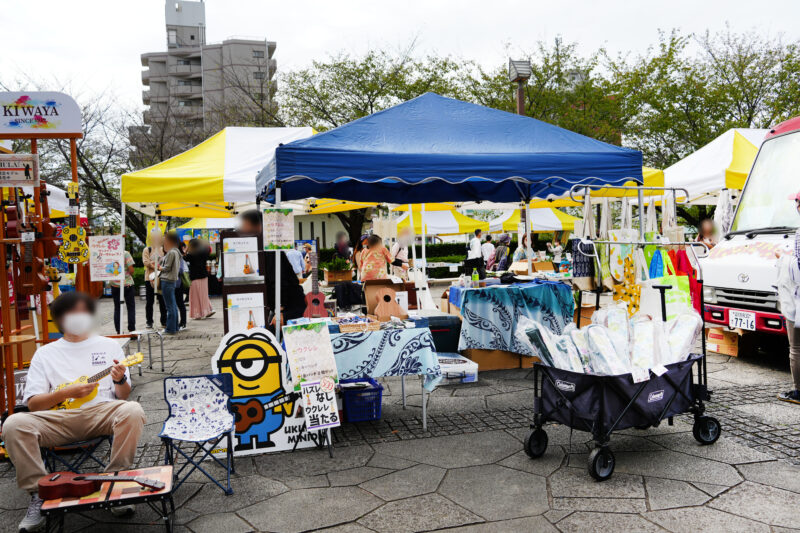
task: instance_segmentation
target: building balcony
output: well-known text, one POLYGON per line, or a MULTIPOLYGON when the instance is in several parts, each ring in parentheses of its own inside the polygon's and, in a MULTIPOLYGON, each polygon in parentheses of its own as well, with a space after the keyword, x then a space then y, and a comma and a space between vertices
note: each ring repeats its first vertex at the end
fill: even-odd
POLYGON ((172 113, 174 117, 182 119, 203 119, 203 107, 198 105, 194 105, 192 106, 177 106, 172 109, 172 113))
POLYGON ((148 125, 152 124, 152 112, 149 110, 145 110, 143 113, 143 123, 148 125))
POLYGON ((200 96, 202 93, 202 85, 178 85, 180 84, 171 86, 171 93, 175 96, 200 96))
POLYGON ((150 99, 151 91, 149 90, 143 90, 142 93, 142 98, 143 102, 146 106, 150 104, 150 99))
POLYGON ((142 71, 141 76, 143 85, 149 86, 150 80, 150 73, 149 69, 142 71))
POLYGON ((187 65, 183 65, 178 64, 174 65, 170 65, 168 68, 169 75, 182 76, 187 76, 193 74, 201 74, 201 65, 197 64, 187 65))

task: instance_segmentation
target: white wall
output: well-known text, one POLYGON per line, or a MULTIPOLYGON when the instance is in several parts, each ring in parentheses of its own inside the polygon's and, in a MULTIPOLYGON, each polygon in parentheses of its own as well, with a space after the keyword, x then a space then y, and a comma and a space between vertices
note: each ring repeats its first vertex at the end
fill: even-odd
POLYGON ((294 217, 295 233, 295 239, 304 240, 319 238, 320 248, 332 248, 335 242, 336 234, 345 230, 343 226, 336 215, 331 214, 329 215, 297 215, 294 217), (323 226, 324 228, 324 239, 323 236, 323 226))

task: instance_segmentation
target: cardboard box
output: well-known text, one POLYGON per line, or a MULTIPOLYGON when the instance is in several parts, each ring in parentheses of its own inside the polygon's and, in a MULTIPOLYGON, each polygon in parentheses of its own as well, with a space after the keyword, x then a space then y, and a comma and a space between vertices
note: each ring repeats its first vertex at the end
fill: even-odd
POLYGON ((522 363, 521 358, 530 359, 515 353, 499 350, 469 349, 463 352, 464 356, 478 364, 481 371, 496 370, 513 369, 522 368, 522 363))
POLYGON ((555 272, 555 267, 553 263, 549 261, 541 261, 533 263, 534 268, 536 272, 555 272))
POLYGON ((740 336, 738 332, 715 328, 707 329, 706 340, 706 347, 708 351, 730 356, 737 357, 739 348, 739 340, 740 336))
POLYGON ((478 364, 457 353, 437 352, 437 356, 443 377, 442 384, 463 383, 472 383, 478 381, 478 364))
POLYGON ((441 297, 440 304, 440 310, 444 313, 449 313, 449 289, 446 289, 443 293, 441 297))

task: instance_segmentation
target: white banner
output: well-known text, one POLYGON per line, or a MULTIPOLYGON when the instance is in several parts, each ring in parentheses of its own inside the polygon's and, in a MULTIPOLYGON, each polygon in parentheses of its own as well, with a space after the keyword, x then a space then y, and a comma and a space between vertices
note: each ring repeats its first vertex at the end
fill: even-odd
POLYGON ((77 135, 82 133, 81 111, 78 105, 70 96, 57 92, 0 92, 0 135, 25 135, 33 138, 38 134, 49 135, 77 135))

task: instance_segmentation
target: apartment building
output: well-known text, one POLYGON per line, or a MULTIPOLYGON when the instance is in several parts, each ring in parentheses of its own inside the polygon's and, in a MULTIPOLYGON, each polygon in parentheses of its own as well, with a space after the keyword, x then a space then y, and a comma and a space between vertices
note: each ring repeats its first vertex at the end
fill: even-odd
POLYGON ((205 2, 190 0, 167 0, 165 7, 166 33, 166 51, 141 54, 143 91, 142 98, 146 108, 143 117, 144 127, 133 133, 150 134, 168 129, 171 137, 195 140, 229 125, 261 125, 265 112, 271 110, 275 86, 273 80, 277 64, 273 57, 277 43, 269 41, 234 37, 219 43, 207 44, 206 37, 205 2))

